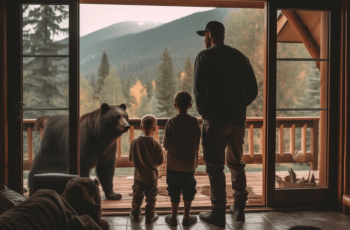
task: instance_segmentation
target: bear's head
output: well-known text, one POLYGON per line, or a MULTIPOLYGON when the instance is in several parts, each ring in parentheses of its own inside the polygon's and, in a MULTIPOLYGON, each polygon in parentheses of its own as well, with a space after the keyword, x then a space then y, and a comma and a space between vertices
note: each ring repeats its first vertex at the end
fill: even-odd
POLYGON ((103 131, 104 134, 109 136, 110 137, 116 138, 127 132, 129 130, 130 126, 128 122, 129 120, 128 114, 126 112, 126 105, 124 104, 118 105, 120 106, 108 105, 106 102, 101 105, 99 117, 100 127, 103 131))

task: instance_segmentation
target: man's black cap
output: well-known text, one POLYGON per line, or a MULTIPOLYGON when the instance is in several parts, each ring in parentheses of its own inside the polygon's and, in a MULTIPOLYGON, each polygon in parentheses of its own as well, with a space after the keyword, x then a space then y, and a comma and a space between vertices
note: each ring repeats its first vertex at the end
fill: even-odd
POLYGON ((197 31, 197 34, 201 36, 204 36, 205 32, 211 31, 211 34, 214 35, 224 35, 225 33, 225 29, 224 25, 220 22, 216 21, 211 21, 207 23, 205 30, 197 31))

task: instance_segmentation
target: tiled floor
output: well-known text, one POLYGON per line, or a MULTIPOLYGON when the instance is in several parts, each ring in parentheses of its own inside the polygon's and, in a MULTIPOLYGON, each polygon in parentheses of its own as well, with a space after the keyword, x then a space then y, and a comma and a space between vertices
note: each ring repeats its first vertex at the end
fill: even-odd
MULTIPOLYGON (((246 219, 245 223, 234 221, 229 213, 226 214, 226 225, 225 229, 263 230, 286 230, 294 226, 312 226, 324 230, 350 230, 350 215, 344 215, 340 212, 318 211, 302 211, 298 212, 294 211, 292 212, 268 212, 246 213, 246 219)), ((111 227, 111 230, 142 230, 147 229, 161 230, 174 229, 185 230, 189 229, 193 230, 218 229, 223 229, 203 222, 198 219, 197 223, 187 227, 181 226, 182 216, 177 220, 180 224, 176 227, 169 226, 165 221, 165 216, 162 214, 156 222, 146 225, 143 217, 139 222, 132 221, 128 216, 107 216, 102 218, 108 221, 111 227)))

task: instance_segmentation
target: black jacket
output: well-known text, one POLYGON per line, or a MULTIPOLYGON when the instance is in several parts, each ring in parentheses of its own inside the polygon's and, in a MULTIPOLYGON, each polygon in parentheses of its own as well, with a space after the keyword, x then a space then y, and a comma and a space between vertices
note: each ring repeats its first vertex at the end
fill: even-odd
POLYGON ((246 107, 253 102, 257 96, 258 90, 257 84, 254 72, 248 58, 238 50, 226 45, 215 45, 199 53, 196 59, 194 69, 194 93, 197 107, 197 111, 201 114, 206 124, 223 124, 241 126, 245 126, 246 114, 246 107))

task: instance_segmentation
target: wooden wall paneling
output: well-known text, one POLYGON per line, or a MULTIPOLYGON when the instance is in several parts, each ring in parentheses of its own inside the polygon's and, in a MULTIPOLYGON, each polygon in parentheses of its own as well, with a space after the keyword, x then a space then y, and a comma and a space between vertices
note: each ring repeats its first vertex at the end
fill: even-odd
MULTIPOLYGON (((344 121, 343 125, 344 129, 343 134, 344 135, 343 142, 343 148, 339 155, 340 168, 338 178, 338 201, 342 195, 349 198, 350 192, 350 145, 347 143, 350 143, 350 121, 349 123, 350 115, 350 94, 349 90, 350 84, 350 73, 348 70, 350 63, 350 24, 350 19, 349 15, 350 9, 350 5, 348 1, 344 0, 342 6, 343 25, 342 30, 343 34, 342 39, 342 54, 343 62, 342 60, 343 81, 343 85, 342 89, 344 90, 343 96, 344 95, 343 109, 344 121)), ((350 214, 350 202, 347 206, 344 201, 348 201, 350 199, 343 199, 343 206, 342 204, 343 213, 350 214)))
MULTIPOLYGON (((319 155, 319 186, 323 187, 327 185, 326 177, 327 173, 325 170, 327 167, 327 154, 326 147, 323 143, 327 138, 327 111, 320 111, 320 118, 319 125, 320 129, 319 131, 320 135, 319 138, 320 142, 319 155)), ((328 16, 328 12, 322 11, 321 14, 320 49, 320 58, 325 59, 329 58, 328 41, 329 30, 328 23, 329 18, 328 16)), ((327 86, 329 82, 328 80, 329 76, 328 67, 329 63, 323 61, 320 64, 320 108, 327 108, 328 101, 327 100, 327 94, 328 88, 327 86)))
MULTIPOLYGON (((329 12, 328 22, 329 26, 330 42, 328 38, 329 47, 328 48, 329 57, 328 76, 328 94, 327 98, 328 114, 327 131, 326 141, 328 139, 326 151, 327 152, 326 161, 327 186, 330 191, 330 196, 328 201, 331 206, 337 204, 337 169, 338 171, 337 162, 339 147, 338 142, 340 137, 339 134, 339 111, 341 107, 339 100, 339 91, 341 75, 340 68, 340 52, 341 10, 340 1, 336 1, 331 3, 331 12, 329 12)), ((320 154, 320 164, 319 168, 323 167, 320 154)), ((322 49, 321 51, 321 59, 322 57, 322 49)), ((322 62, 321 67, 322 69, 322 62)), ((321 116, 320 121, 321 123, 321 116)))
MULTIPOLYGON (((337 193, 338 209, 341 210, 343 209, 342 197, 343 195, 343 181, 344 171, 343 164, 344 154, 344 150, 346 143, 344 143, 345 133, 345 122, 344 118, 345 112, 344 110, 345 106, 344 101, 345 103, 345 89, 344 91, 345 83, 345 74, 344 72, 345 68, 344 64, 345 60, 345 48, 344 44, 345 30, 345 21, 344 8, 341 11, 341 28, 340 45, 341 43, 340 58, 341 60, 339 64, 340 66, 340 72, 341 76, 340 80, 339 97, 340 104, 339 113, 339 139, 338 143, 339 147, 339 151, 337 155, 337 160, 338 164, 337 165, 338 169, 337 176, 337 193)), ((341 2, 342 8, 346 7, 345 6, 345 2, 343 1, 341 2)))
POLYGON ((0 1, 0 184, 8 185, 8 166, 7 168, 8 160, 8 153, 7 149, 8 145, 7 134, 7 79, 6 43, 6 1, 0 1))

